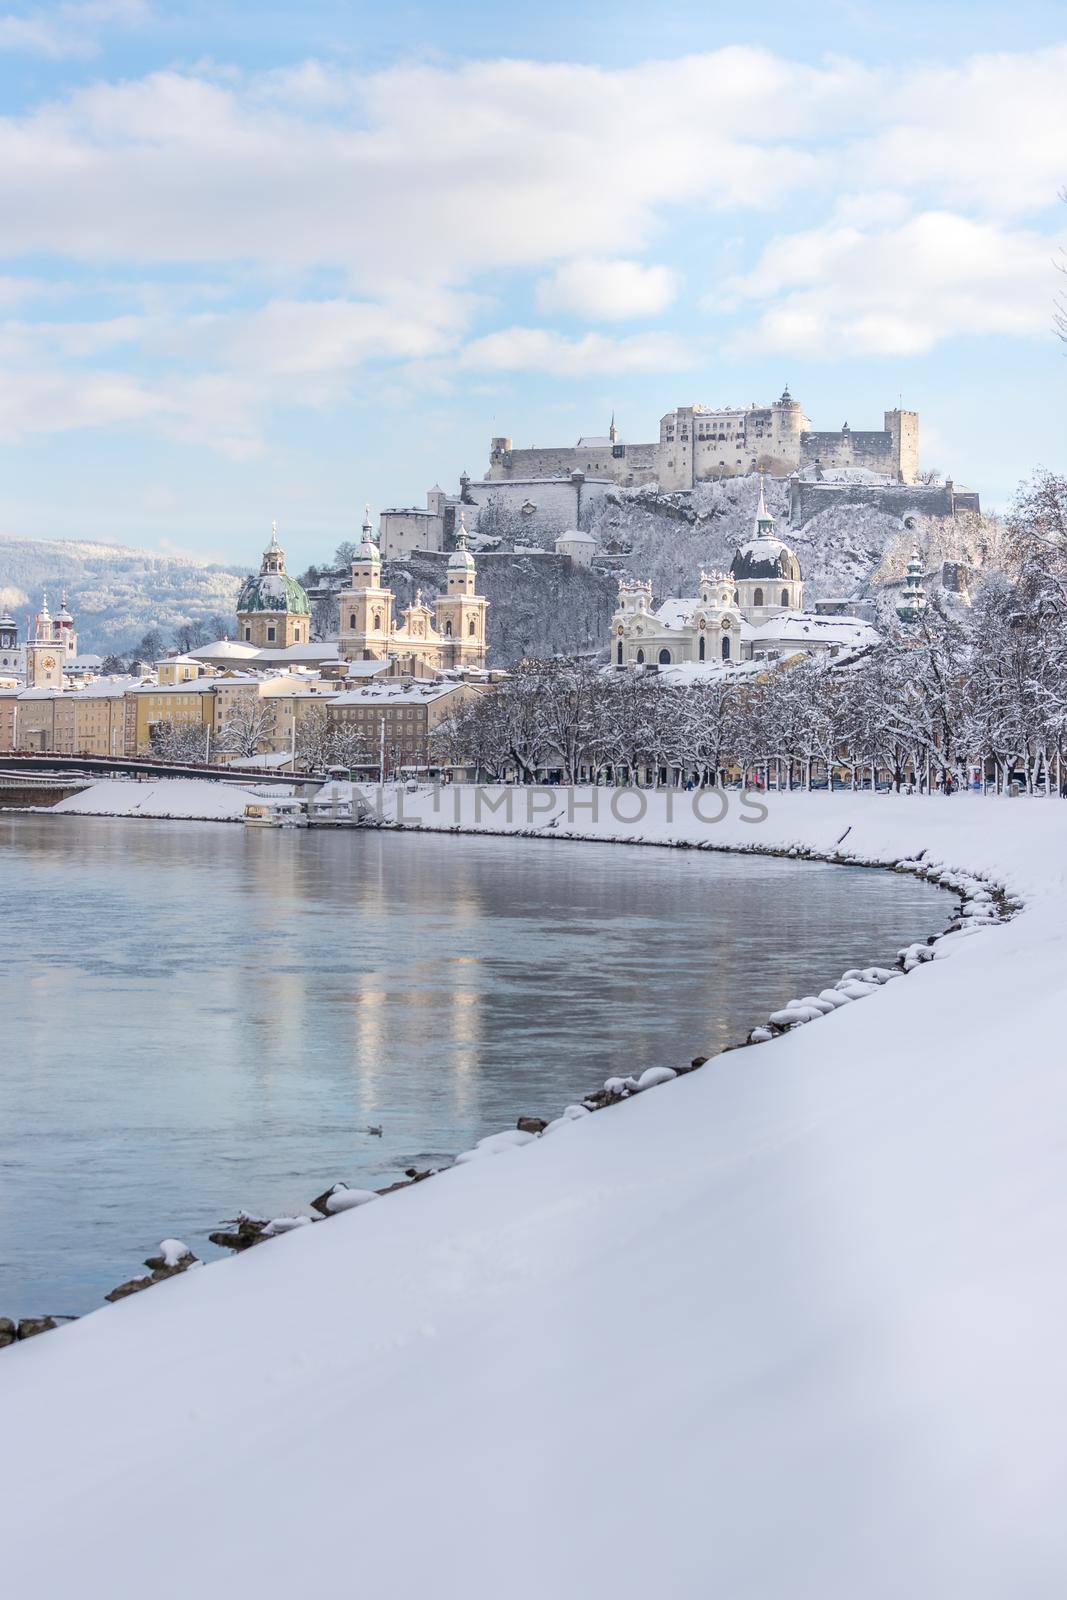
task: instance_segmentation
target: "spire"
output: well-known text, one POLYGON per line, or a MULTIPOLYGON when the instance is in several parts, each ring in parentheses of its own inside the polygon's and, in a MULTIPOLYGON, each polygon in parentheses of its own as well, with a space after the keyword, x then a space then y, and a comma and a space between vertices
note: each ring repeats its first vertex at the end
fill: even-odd
POLYGON ((898 617, 906 623, 914 623, 927 607, 927 596, 922 584, 922 561, 919 551, 915 547, 908 565, 905 581, 896 609, 898 617))
POLYGON ((756 513, 754 534, 759 538, 772 536, 773 519, 767 508, 765 496, 764 478, 761 474, 760 481, 759 497, 756 513))
POLYGON ((271 526, 271 539, 263 555, 261 566, 261 575, 274 574, 285 574, 284 553, 278 541, 277 534, 277 521, 273 520, 271 526))
POLYGON ((465 511, 461 507, 459 524, 455 532, 455 547, 449 559, 448 566, 451 570, 463 568, 473 574, 475 562, 468 548, 468 533, 465 523, 465 511))
POLYGON ((617 444, 618 434, 615 418, 614 409, 611 414, 611 419, 609 429, 609 438, 612 445, 617 444))
POLYGON ((379 564, 381 559, 379 547, 374 538, 369 503, 364 506, 364 518, 362 526, 362 536, 356 557, 356 561, 369 562, 379 564))

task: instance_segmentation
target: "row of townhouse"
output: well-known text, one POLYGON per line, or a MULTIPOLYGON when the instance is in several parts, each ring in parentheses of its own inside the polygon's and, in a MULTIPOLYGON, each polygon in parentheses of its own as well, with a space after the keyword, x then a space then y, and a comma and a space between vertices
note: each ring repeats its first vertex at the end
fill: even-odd
POLYGON ((424 765, 429 761, 432 732, 466 698, 483 688, 455 680, 411 680, 390 675, 388 662, 354 662, 330 677, 304 671, 257 674, 237 670, 219 673, 190 658, 174 657, 157 664, 155 679, 103 678, 83 688, 23 688, 0 685, 0 750, 111 757, 153 755, 155 734, 163 727, 193 727, 204 736, 204 760, 214 760, 229 742, 226 732, 242 714, 248 727, 250 702, 257 707, 252 729, 257 752, 283 755, 300 747, 303 719, 325 715, 326 724, 358 734, 369 760, 384 750, 391 765, 424 765))

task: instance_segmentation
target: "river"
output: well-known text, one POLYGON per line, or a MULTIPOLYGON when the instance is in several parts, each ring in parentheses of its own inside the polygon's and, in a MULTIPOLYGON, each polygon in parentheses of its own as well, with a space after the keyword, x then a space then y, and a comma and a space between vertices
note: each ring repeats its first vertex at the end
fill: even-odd
POLYGON ((0 815, 0 1315, 81 1313, 95 1306, 167 1236, 182 1237, 202 1259, 216 1255, 205 1235, 242 1207, 260 1216, 306 1211, 310 1198, 337 1179, 379 1188, 411 1166, 443 1161, 526 1112, 550 1117, 608 1076, 715 1052, 794 996, 828 984, 850 965, 892 961, 898 946, 944 928, 950 905, 935 888, 903 875, 761 857, 555 841, 389 833, 280 832, 219 825, 0 815))

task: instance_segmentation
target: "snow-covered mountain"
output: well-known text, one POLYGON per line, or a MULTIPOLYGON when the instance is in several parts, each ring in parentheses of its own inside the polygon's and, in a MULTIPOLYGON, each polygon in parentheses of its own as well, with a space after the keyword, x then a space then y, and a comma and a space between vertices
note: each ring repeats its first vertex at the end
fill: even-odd
POLYGON ((208 628, 217 616, 231 626, 242 569, 206 563, 189 556, 169 556, 118 544, 79 540, 36 540, 0 536, 0 608, 8 608, 21 624, 38 609, 42 588, 55 600, 64 588, 77 622, 80 648, 104 654, 131 648, 151 627, 160 629, 169 643, 174 630, 184 623, 201 622, 208 628))

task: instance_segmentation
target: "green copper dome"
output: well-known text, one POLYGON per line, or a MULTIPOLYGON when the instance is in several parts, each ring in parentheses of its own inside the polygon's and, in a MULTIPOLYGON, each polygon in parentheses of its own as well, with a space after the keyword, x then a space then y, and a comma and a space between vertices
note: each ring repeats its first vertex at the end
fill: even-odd
POLYGON ((249 575, 242 586, 236 608, 238 614, 281 613, 310 616, 310 606, 304 588, 285 572, 284 553, 278 543, 276 525, 273 524, 271 541, 264 554, 259 575, 249 575))
POLYGON ((241 589, 236 608, 238 613, 263 613, 272 612, 302 615, 310 615, 310 606, 304 589, 297 581, 285 573, 269 572, 247 577, 241 589))

